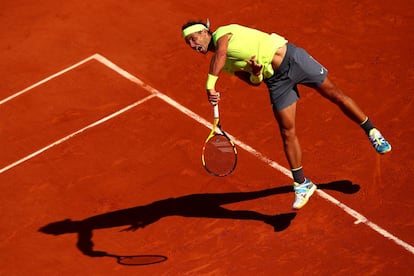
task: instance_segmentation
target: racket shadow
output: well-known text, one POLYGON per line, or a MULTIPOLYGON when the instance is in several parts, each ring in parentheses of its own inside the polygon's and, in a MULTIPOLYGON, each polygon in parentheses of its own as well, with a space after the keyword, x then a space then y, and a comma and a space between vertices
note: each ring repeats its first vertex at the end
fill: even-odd
MULTIPOLYGON (((285 213, 272 215, 264 214, 250 210, 230 210, 223 207, 222 205, 256 199, 274 195, 292 192, 292 185, 278 187, 258 191, 246 192, 192 194, 174 198, 169 198, 156 201, 147 205, 118 210, 97 215, 78 221, 67 219, 50 223, 40 228, 39 232, 53 235, 72 234, 77 234, 78 240, 76 246, 83 254, 93 257, 112 257, 116 258, 120 264, 120 256, 102 251, 94 250, 93 235, 94 230, 126 226, 122 231, 135 231, 156 222, 162 218, 172 216, 179 216, 193 218, 217 218, 241 220, 252 220, 264 223, 272 227, 275 232, 283 231, 289 227, 296 214, 295 212, 285 213)), ((338 181, 330 183, 317 185, 321 189, 328 189, 337 190, 348 193, 355 190, 354 184, 349 181, 338 181)), ((135 259, 147 260, 149 264, 158 263, 166 260, 167 257, 160 255, 137 255, 135 259), (144 258, 151 256, 155 258, 144 258)), ((129 260, 131 256, 122 256, 129 260)))
POLYGON ((139 266, 150 265, 159 263, 163 262, 167 260, 167 257, 162 255, 142 255, 122 256, 110 254, 107 254, 103 256, 111 257, 115 258, 118 264, 129 266, 139 266))

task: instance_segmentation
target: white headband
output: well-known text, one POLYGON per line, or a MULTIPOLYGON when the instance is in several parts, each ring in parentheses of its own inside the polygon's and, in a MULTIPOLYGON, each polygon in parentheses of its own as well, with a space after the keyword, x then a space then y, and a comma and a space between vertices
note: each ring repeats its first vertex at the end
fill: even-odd
POLYGON ((205 25, 201 24, 195 24, 188 27, 183 30, 183 34, 184 38, 186 37, 190 34, 204 30, 206 30, 208 29, 205 25))

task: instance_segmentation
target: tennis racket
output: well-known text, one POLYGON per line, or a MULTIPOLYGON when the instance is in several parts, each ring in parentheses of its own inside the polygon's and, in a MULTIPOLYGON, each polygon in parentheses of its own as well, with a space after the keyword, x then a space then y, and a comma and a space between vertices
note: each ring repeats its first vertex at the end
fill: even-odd
POLYGON ((204 143, 202 150, 202 164, 206 171, 212 175, 221 177, 226 176, 233 172, 236 166, 237 162, 237 150, 234 143, 222 129, 220 124, 218 103, 213 108, 214 117, 214 121, 212 129, 210 133, 204 143))

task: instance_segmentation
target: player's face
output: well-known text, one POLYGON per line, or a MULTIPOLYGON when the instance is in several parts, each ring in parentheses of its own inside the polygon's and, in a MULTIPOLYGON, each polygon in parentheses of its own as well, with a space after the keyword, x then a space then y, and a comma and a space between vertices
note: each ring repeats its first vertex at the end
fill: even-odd
POLYGON ((207 31, 203 29, 203 31, 192 33, 188 35, 185 39, 186 43, 193 49, 199 52, 204 54, 208 52, 208 47, 210 40, 210 38, 207 31))

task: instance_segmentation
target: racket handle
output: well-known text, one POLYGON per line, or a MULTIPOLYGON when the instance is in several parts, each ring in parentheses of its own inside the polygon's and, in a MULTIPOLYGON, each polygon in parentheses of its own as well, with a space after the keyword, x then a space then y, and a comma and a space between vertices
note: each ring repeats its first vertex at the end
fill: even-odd
POLYGON ((218 103, 214 105, 213 108, 214 119, 218 119, 219 117, 219 112, 218 103))

